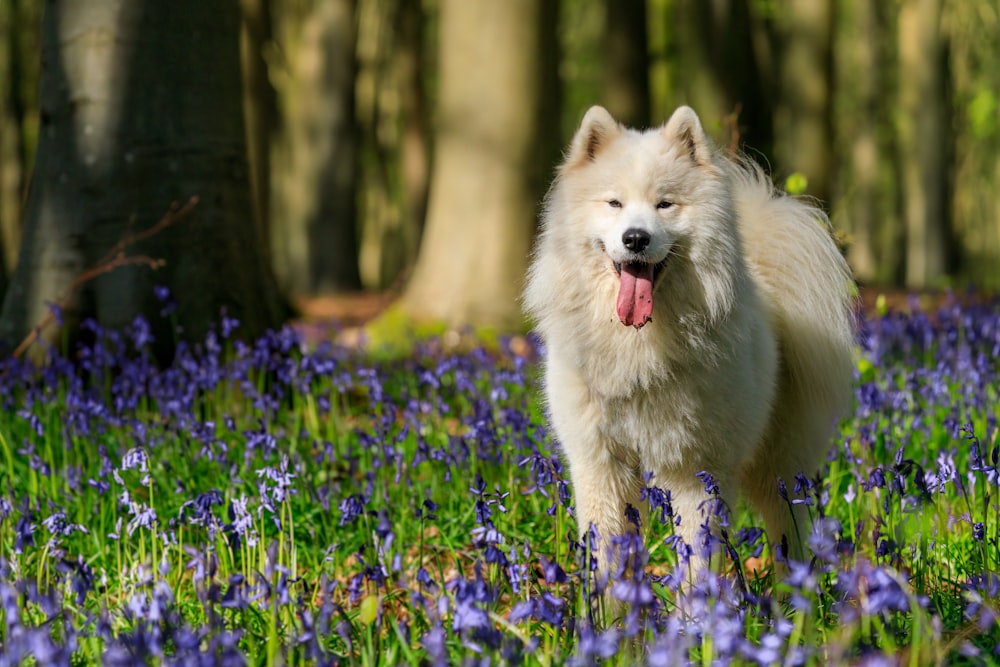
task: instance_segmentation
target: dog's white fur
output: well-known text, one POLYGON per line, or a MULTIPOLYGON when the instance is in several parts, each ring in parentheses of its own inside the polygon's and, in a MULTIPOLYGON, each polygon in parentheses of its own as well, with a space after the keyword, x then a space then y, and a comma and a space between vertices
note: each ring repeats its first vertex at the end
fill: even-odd
POLYGON ((622 127, 600 106, 588 110, 546 199, 523 302, 546 346, 545 389, 551 421, 569 466, 581 537, 593 523, 603 539, 629 530, 624 511, 629 504, 639 509, 644 472, 653 472, 652 484, 671 491, 682 537, 691 545, 703 520, 698 506, 707 498, 698 471, 711 471, 730 503, 738 487, 763 516, 772 544, 785 534, 796 545, 788 504, 778 497, 777 478, 783 478, 791 491, 796 472, 814 473, 820 465, 836 421, 851 405, 853 376, 853 331, 850 272, 829 233, 827 217, 814 206, 779 193, 756 165, 716 154, 693 109, 681 106, 663 127, 642 132, 622 127), (666 264, 654 284, 652 320, 640 328, 624 326, 615 311, 620 278, 614 263, 635 260, 666 264), (649 232, 650 245, 638 254, 622 243, 623 231, 636 228, 649 232))

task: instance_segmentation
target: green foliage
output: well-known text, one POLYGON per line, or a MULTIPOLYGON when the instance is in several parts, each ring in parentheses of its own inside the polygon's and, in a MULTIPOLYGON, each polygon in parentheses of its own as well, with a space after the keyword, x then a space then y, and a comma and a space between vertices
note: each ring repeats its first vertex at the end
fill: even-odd
POLYGON ((998 120, 998 107, 1000 107, 996 93, 992 90, 983 88, 975 92, 967 107, 967 115, 972 134, 976 139, 983 140, 991 138, 997 130, 998 120))
POLYGON ((910 664, 934 664, 974 655, 986 658, 1000 639, 993 619, 1000 608, 1000 528, 996 450, 997 366, 987 355, 999 322, 993 310, 955 308, 936 315, 886 313, 863 326, 857 413, 844 422, 819 485, 788 489, 790 501, 806 503, 817 527, 808 542, 816 557, 778 577, 754 527, 759 518, 736 505, 716 565, 722 571, 683 604, 679 587, 686 569, 675 551, 669 504, 650 494, 650 522, 623 590, 643 595, 631 604, 597 596, 575 533, 567 478, 546 428, 538 394, 537 351, 522 340, 516 356, 508 343, 451 354, 435 338, 416 345, 407 359, 380 362, 334 347, 308 352, 286 331, 244 347, 212 338, 161 373, 114 336, 77 355, 86 376, 59 359, 42 372, 10 364, 0 373, 5 408, 0 414, 0 591, 3 595, 0 653, 14 660, 65 650, 76 664, 107 663, 140 645, 154 663, 201 656, 241 656, 255 664, 310 664, 321 659, 351 664, 455 664, 483 654, 495 662, 554 665, 604 656, 607 664, 632 665, 644 655, 689 662, 852 664, 861 656, 909 656, 910 664))
POLYGON ((805 174, 798 172, 794 172, 785 179, 785 191, 791 195, 801 195, 805 193, 808 186, 808 179, 805 174))

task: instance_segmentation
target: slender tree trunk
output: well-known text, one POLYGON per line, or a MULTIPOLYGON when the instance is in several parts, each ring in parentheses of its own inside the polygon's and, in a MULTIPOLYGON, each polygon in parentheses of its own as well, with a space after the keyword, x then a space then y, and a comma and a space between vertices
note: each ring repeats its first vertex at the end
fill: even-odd
POLYGON ((883 83, 884 64, 878 53, 884 36, 878 29, 875 7, 870 4, 841 0, 836 36, 837 82, 838 93, 834 112, 835 128, 839 150, 838 199, 843 203, 835 222, 842 224, 849 232, 848 258, 857 279, 867 282, 878 280, 877 233, 880 224, 891 224, 881 209, 879 175, 884 158, 877 131, 881 119, 879 100, 884 96, 883 83))
POLYGON ((14 149, 17 133, 17 125, 14 120, 10 102, 12 90, 9 84, 13 67, 12 51, 10 47, 11 23, 11 10, 9 5, 0 3, 0 83, 5 88, 0 88, 0 296, 6 291, 7 283, 8 261, 5 247, 7 227, 20 218, 20 195, 18 185, 20 178, 20 163, 18 152, 14 149))
POLYGON ((947 28, 947 79, 951 94, 953 115, 949 127, 953 157, 950 176, 949 207, 954 237, 954 254, 952 264, 959 279, 974 284, 977 288, 995 291, 1000 289, 1000 162, 1000 91, 1000 40, 996 40, 998 14, 995 0, 973 0, 945 4, 942 22, 947 28))
POLYGON ((287 292, 309 295, 359 287, 357 213, 358 155, 358 132, 355 114, 355 0, 308 0, 304 2, 281 2, 278 37, 285 60, 276 73, 283 132, 276 146, 273 163, 274 175, 272 241, 275 253, 275 268, 280 282, 287 292))
POLYGON ((647 127, 651 124, 650 65, 647 29, 646 0, 604 0, 605 24, 603 39, 603 102, 615 118, 631 127, 647 127))
POLYGON ((271 142, 277 115, 275 93, 269 81, 265 50, 270 48, 272 40, 272 29, 270 3, 265 0, 241 0, 242 18, 240 43, 244 88, 243 108, 246 122, 248 158, 254 214, 259 237, 264 240, 264 257, 271 257, 270 229, 271 189, 271 142))
POLYGON ((473 324, 507 329, 522 326, 518 302, 542 189, 556 156, 546 148, 559 134, 549 127, 559 115, 551 106, 555 100, 554 15, 558 5, 553 0, 512 0, 484 3, 461 0, 442 0, 440 7, 439 101, 427 226, 420 256, 401 304, 404 311, 417 320, 442 321, 452 325, 473 324))
POLYGON ((200 339, 219 317, 221 307, 242 322, 241 333, 252 336, 279 322, 280 312, 252 220, 243 118, 238 36, 240 19, 238 4, 180 0, 170 3, 123 3, 112 0, 55 0, 46 6, 43 31, 39 149, 27 203, 25 232, 18 265, 0 315, 0 339, 14 346, 46 315, 47 304, 122 238, 153 225, 172 202, 199 195, 200 203, 191 217, 137 245, 128 252, 165 260, 165 267, 155 273, 146 267, 124 267, 93 281, 77 294, 65 312, 69 326, 90 315, 107 327, 122 327, 141 314, 152 323, 159 358, 168 359, 178 333, 159 315, 162 305, 154 294, 154 285, 166 285, 173 291, 182 338, 200 339))
POLYGON ((695 106, 710 130, 717 127, 716 138, 733 150, 738 150, 744 143, 767 157, 771 154, 773 142, 772 125, 772 101, 775 82, 771 74, 770 39, 761 20, 755 15, 754 4, 739 0, 706 0, 697 2, 671 2, 666 20, 673 26, 667 47, 670 57, 668 90, 673 99, 672 108, 682 103, 695 106))
POLYGON ((424 50, 427 19, 420 0, 362 0, 359 4, 357 107, 363 145, 362 178, 364 191, 360 258, 362 283, 368 288, 381 289, 398 285, 399 277, 408 275, 415 262, 426 215, 429 168, 429 119, 426 87, 429 75, 424 50))
POLYGON ((0 83, 3 87, 0 97, 0 249, 0 264, 4 264, 9 275, 16 264, 23 224, 23 206, 27 177, 33 161, 35 136, 37 131, 38 62, 41 4, 30 0, 0 0, 0 83))
POLYGON ((942 13, 942 0, 906 0, 902 4, 899 16, 899 102, 897 120, 897 135, 899 139, 899 167, 903 191, 902 207, 906 233, 906 285, 913 288, 926 287, 947 273, 950 246, 947 188, 948 161, 947 140, 948 97, 946 93, 945 47, 940 28, 942 13))
POLYGON ((775 127, 781 130, 775 134, 775 157, 778 169, 785 173, 796 171, 805 175, 809 182, 807 193, 826 203, 830 201, 832 166, 832 128, 830 115, 832 68, 832 31, 835 17, 833 0, 790 0, 778 14, 780 78, 778 98, 779 102, 775 110, 775 127))
POLYGON ((426 20, 420 0, 398 0, 396 23, 396 74, 400 91, 401 136, 400 141, 400 166, 402 186, 403 231, 405 265, 411 267, 416 260, 426 216, 430 164, 429 145, 429 117, 425 86, 424 27, 426 20))

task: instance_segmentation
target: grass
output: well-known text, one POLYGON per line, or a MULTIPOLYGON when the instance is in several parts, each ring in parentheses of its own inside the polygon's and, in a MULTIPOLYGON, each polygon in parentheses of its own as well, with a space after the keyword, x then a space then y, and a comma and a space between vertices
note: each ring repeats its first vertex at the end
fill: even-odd
POLYGON ((857 411, 842 424, 822 476, 788 489, 789 503, 807 503, 814 518, 810 561, 774 570, 756 517, 741 505, 733 507, 713 572, 683 594, 684 568, 665 490, 649 490, 650 522, 643 540, 619 540, 626 567, 603 596, 586 544, 577 543, 568 476, 546 427, 538 395, 538 351, 530 345, 452 354, 431 338, 404 360, 386 361, 327 345, 309 351, 289 329, 247 345, 228 339, 230 322, 197 347, 182 347, 172 367, 158 371, 149 360, 142 323, 123 333, 95 330, 95 344, 39 369, 7 361, 0 378, 0 664, 526 664, 531 665, 642 664, 986 664, 999 658, 1000 563, 997 455, 997 353, 1000 348, 1000 313, 992 306, 953 304, 936 313, 887 313, 861 326, 857 411))

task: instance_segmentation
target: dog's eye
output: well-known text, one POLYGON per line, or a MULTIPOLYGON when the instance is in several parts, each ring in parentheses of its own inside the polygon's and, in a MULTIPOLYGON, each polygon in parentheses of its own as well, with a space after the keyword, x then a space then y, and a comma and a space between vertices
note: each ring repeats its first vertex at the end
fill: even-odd
POLYGON ((622 208, 622 204, 620 200, 616 199, 612 199, 607 202, 610 207, 618 209, 622 208))
POLYGON ((673 202, 672 202, 664 200, 659 202, 658 201, 656 208, 659 209, 667 209, 673 206, 673 202))

